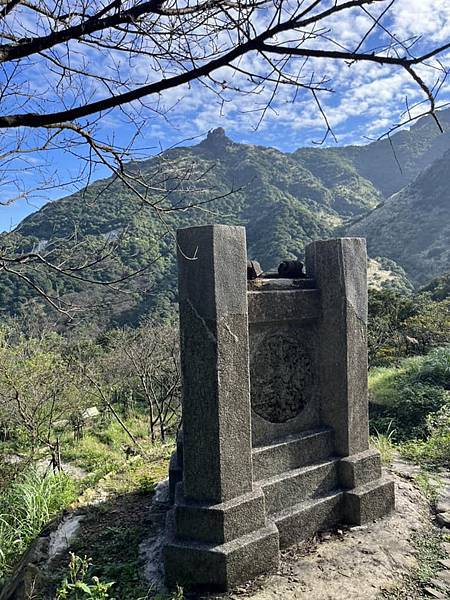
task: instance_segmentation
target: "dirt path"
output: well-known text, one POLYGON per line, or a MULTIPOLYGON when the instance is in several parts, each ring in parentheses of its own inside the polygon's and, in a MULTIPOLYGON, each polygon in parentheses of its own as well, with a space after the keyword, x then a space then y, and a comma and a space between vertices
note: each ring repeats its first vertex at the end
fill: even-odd
MULTIPOLYGON (((313 542, 289 549, 283 553, 279 571, 275 574, 262 577, 228 594, 208 596, 209 600, 230 598, 240 600, 372 600, 382 597, 383 593, 391 590, 402 584, 403 579, 417 566, 417 552, 413 542, 414 536, 432 528, 432 516, 428 503, 412 481, 408 480, 409 474, 393 475, 396 485, 396 510, 390 516, 362 527, 356 527, 345 531, 318 536, 313 542)), ((147 540, 147 548, 155 551, 153 558, 147 553, 148 564, 154 566, 160 560, 157 540, 147 540)), ((155 575, 155 568, 147 570, 148 574, 155 575)), ((191 599, 197 596, 189 595, 191 599)))
POLYGON ((231 598, 246 597, 255 600, 373 600, 383 591, 394 587, 416 564, 415 550, 411 542, 412 535, 423 528, 430 520, 429 511, 426 501, 412 484, 396 476, 397 510, 390 516, 365 527, 355 528, 340 535, 325 536, 308 549, 300 547, 284 553, 280 570, 277 574, 265 578, 254 583, 261 587, 247 592, 243 590, 227 596, 231 598))

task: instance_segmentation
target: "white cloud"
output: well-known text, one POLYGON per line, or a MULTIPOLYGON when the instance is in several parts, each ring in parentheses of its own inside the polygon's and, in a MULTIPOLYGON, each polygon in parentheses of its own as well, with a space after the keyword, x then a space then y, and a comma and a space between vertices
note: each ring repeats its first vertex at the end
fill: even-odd
MULTIPOLYGON (((147 99, 144 106, 139 102, 132 103, 127 109, 128 116, 119 110, 108 113, 103 120, 101 134, 108 139, 126 140, 131 134, 130 118, 137 118, 143 126, 138 145, 166 147, 179 140, 205 133, 212 128, 223 125, 231 136, 270 144, 285 149, 291 149, 321 138, 325 130, 323 117, 310 92, 304 89, 295 90, 292 85, 280 85, 273 99, 271 83, 255 88, 246 76, 224 68, 214 73, 215 78, 248 93, 237 93, 229 89, 221 90, 221 98, 199 82, 168 90, 159 97, 147 99), (271 106, 260 119, 269 101, 271 106)), ((376 137, 404 118, 406 97, 410 106, 426 97, 405 70, 366 62, 354 63, 350 66, 340 61, 315 58, 303 66, 303 59, 291 60, 286 70, 294 76, 301 72, 305 84, 313 77, 317 81, 324 77, 333 91, 319 93, 322 106, 340 143, 363 142, 366 135, 376 137)), ((422 36, 412 50, 416 55, 450 39, 450 0, 397 0, 382 22, 401 42, 413 36, 422 36)), ((100 51, 78 44, 70 64, 81 69, 88 66, 112 76, 118 74, 122 83, 112 87, 115 93, 159 79, 163 73, 154 69, 154 61, 142 54, 128 63, 120 51, 100 51)), ((326 21, 327 36, 333 43, 317 36, 303 44, 309 48, 343 48, 354 50, 373 24, 373 19, 359 8, 326 21)), ((35 67, 27 74, 30 90, 37 92, 30 100, 30 106, 54 110, 62 104, 57 90, 58 74, 35 67), (38 94, 43 89, 55 92, 46 105, 42 102, 38 94)), ((255 52, 243 57, 238 64, 240 68, 263 77, 269 73, 268 64, 255 52)), ((99 79, 82 83, 83 95, 98 100, 107 94, 105 86, 99 79)), ((362 48, 366 51, 386 44, 390 40, 383 30, 376 28, 366 40, 362 48)), ((82 78, 74 77, 73 86, 66 89, 66 105, 78 104, 82 78)), ((418 72, 431 87, 439 74, 431 60, 428 66, 418 68, 418 72)), ((262 31, 267 25, 269 14, 258 12, 254 20, 255 29, 262 31)), ((387 1, 368 4, 368 10, 376 18, 387 5, 387 1)), ((226 34, 218 36, 217 43, 232 45, 226 34)), ((443 101, 450 96, 450 89, 447 84, 440 93, 443 101)), ((277 43, 288 41, 293 37, 291 33, 278 36, 277 43)), ((445 64, 450 65, 450 52, 442 57, 445 64)), ((23 28, 30 29, 31 24, 24 20, 23 28)), ((425 109, 421 106, 413 110, 417 114, 425 109)), ((328 5, 335 0, 324 0, 322 6, 328 5)), ((164 75, 171 76, 173 68, 164 75)), ((292 0, 291 7, 299 3, 292 0)))

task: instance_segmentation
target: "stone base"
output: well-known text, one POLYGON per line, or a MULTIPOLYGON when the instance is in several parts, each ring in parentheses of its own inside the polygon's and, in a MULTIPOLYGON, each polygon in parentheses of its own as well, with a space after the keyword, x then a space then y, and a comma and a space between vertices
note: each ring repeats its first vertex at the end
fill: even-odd
MULTIPOLYGON (((302 461, 305 452, 298 452, 298 445, 303 449, 312 436, 314 440, 319 436, 322 440, 327 434, 326 430, 291 437, 286 441, 254 450, 256 472, 265 474, 268 470, 266 455, 276 455, 275 472, 287 466, 287 470, 259 480, 252 491, 222 503, 210 504, 184 499, 182 483, 176 485, 174 509, 169 513, 167 528, 169 535, 164 555, 166 584, 170 587, 181 586, 187 590, 203 590, 226 591, 243 582, 277 567, 279 560, 279 550, 305 539, 318 531, 329 529, 339 524, 360 525, 377 519, 389 513, 395 506, 394 483, 382 475, 380 453, 370 449, 342 458, 331 455, 325 459, 319 455, 319 462, 298 467, 298 455, 302 461)), ((174 485, 179 474, 175 457, 171 472, 174 485)))
POLYGON ((394 483, 382 475, 381 460, 380 453, 372 448, 367 450, 341 459, 339 466, 339 477, 341 485, 344 489, 343 516, 345 523, 360 525, 367 522, 372 521, 385 515, 395 508, 395 496, 394 483))
POLYGON ((380 479, 367 483, 345 492, 344 497, 344 521, 349 524, 361 525, 379 518, 391 512, 395 507, 395 496, 394 481, 382 476, 380 479))
POLYGON ((257 488, 249 493, 219 504, 205 504, 185 502, 181 493, 182 485, 177 486, 174 514, 176 537, 178 541, 187 542, 192 541, 217 545, 226 543, 266 527, 265 498, 261 489, 257 488))
POLYGON ((343 491, 334 491, 325 496, 309 500, 290 507, 272 516, 279 531, 280 539, 280 548, 285 548, 304 540, 318 532, 329 530, 342 522, 343 491))
MULTIPOLYGON (((167 545, 164 550, 165 577, 166 585, 170 588, 180 585, 184 590, 209 591, 225 591, 256 576, 277 568, 279 564, 279 534, 275 525, 270 524, 265 527, 223 544, 216 545, 194 542, 174 540, 167 545)), ((172 528, 174 518, 172 514, 172 528)))
POLYGON ((379 451, 373 449, 369 449, 341 459, 339 465, 339 477, 342 488, 352 489, 379 479, 382 475, 381 458, 379 451))
POLYGON ((164 550, 165 577, 168 588, 179 585, 188 590, 210 590, 225 591, 262 573, 277 567, 279 560, 279 533, 275 525, 266 519, 265 498, 261 488, 256 487, 253 491, 222 503, 214 504, 204 504, 187 500, 183 496, 183 487, 180 483, 176 487, 174 508, 168 513, 166 528, 168 535, 168 543, 164 550))

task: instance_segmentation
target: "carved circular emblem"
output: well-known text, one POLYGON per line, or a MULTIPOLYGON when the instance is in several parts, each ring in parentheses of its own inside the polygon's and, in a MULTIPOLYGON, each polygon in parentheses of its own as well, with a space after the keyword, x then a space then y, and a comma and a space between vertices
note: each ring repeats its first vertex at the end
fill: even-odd
POLYGON ((302 348, 297 342, 282 334, 270 334, 261 340, 251 361, 251 370, 252 408, 254 412, 264 419, 272 423, 283 423, 299 415, 306 405, 311 395, 314 382, 312 362, 306 349, 302 348))

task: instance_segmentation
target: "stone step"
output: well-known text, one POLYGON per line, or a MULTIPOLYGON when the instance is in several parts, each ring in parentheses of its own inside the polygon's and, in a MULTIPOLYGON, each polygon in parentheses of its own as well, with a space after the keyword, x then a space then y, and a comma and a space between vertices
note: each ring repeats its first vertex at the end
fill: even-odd
POLYGON ((346 490, 344 508, 344 518, 347 523, 358 525, 371 521, 389 513, 394 507, 395 489, 394 481, 384 474, 383 476, 379 478, 349 490, 346 490))
POLYGON ((324 459, 332 455, 334 450, 334 437, 332 428, 322 428, 303 432, 283 438, 269 445, 256 447, 252 449, 253 471, 253 479, 258 480, 268 478, 290 470, 311 464, 324 459))
POLYGON ((342 520, 342 509, 344 498, 344 492, 340 489, 336 489, 320 497, 301 502, 272 515, 270 519, 274 522, 278 529, 280 537, 280 547, 285 548, 290 546, 311 536, 320 531, 325 531, 338 525, 342 520))
POLYGON ((258 481, 256 484, 262 487, 265 497, 266 511, 269 515, 280 511, 290 506, 297 504, 310 498, 321 496, 338 487, 338 464, 340 459, 336 457, 321 462, 316 464, 291 470, 267 479, 258 481))

